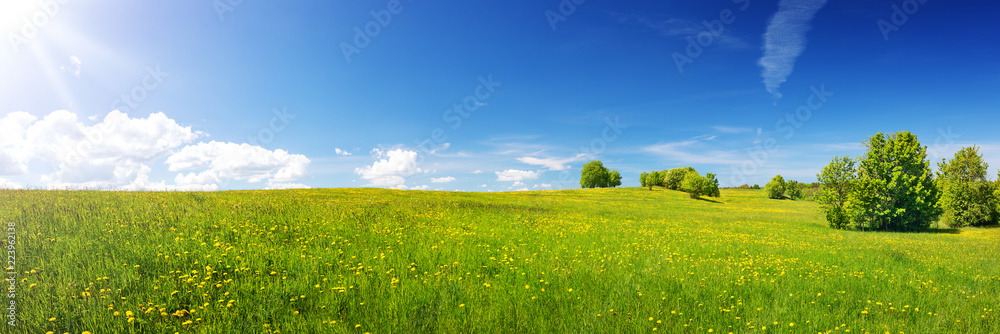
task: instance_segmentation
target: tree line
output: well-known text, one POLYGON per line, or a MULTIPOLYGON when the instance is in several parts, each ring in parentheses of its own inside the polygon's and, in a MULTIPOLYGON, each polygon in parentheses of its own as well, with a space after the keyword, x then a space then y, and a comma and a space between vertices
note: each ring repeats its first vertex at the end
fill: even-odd
POLYGON ((907 131, 888 134, 878 133, 863 143, 868 152, 859 157, 836 156, 817 175, 821 187, 816 196, 832 228, 889 231, 911 231, 928 229, 934 222, 941 221, 952 227, 979 226, 996 224, 1000 216, 1000 173, 996 182, 989 181, 987 175, 988 166, 976 146, 962 148, 952 159, 939 161, 937 174, 931 171, 926 146, 922 146, 915 135, 907 131))
POLYGON ((644 172, 640 173, 640 182, 642 187, 648 187, 651 191, 653 186, 661 186, 667 189, 680 191, 688 193, 691 198, 700 198, 701 196, 716 197, 720 197, 719 182, 715 174, 711 173, 707 173, 703 176, 691 167, 681 167, 672 169, 660 171, 644 172))

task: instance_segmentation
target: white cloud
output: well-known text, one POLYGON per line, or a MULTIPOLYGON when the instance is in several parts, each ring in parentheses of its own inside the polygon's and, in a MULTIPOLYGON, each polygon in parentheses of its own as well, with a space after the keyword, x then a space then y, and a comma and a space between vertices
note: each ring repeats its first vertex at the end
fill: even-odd
POLYGON ((370 185, 380 187, 396 187, 403 186, 406 177, 422 171, 417 164, 417 160, 418 156, 417 152, 399 149, 386 152, 376 148, 372 152, 374 157, 379 160, 373 163, 372 166, 367 166, 355 169, 355 172, 360 175, 363 179, 370 180, 370 185))
POLYGON ((519 181, 531 179, 538 179, 538 174, 534 171, 525 171, 519 170, 510 169, 503 171, 494 173, 497 175, 497 181, 519 181))
POLYGON ((757 62, 763 69, 762 73, 763 81, 768 92, 776 98, 781 98, 779 87, 793 71, 796 59, 802 54, 807 43, 806 34, 811 28, 810 24, 814 16, 825 4, 827 0, 781 0, 778 7, 778 12, 771 18, 766 31, 763 36, 764 42, 764 56, 757 62))
POLYGON ((513 183, 511 187, 512 188, 522 186, 524 186, 524 183, 520 181, 515 181, 514 185, 513 183))
POLYGON ((335 153, 338 155, 346 156, 350 156, 353 154, 349 152, 342 150, 339 148, 335 148, 335 153))
POLYGON ((482 184, 480 187, 484 188, 487 187, 487 184, 482 184))
POLYGON ((277 182, 273 180, 268 180, 266 189, 305 189, 312 188, 306 185, 299 183, 287 183, 277 182))
POLYGON ((451 182, 456 180, 456 178, 452 177, 448 176, 450 177, 432 178, 431 177, 431 182, 434 183, 446 183, 451 182))
POLYGON ((551 184, 543 183, 541 184, 537 184, 532 187, 534 188, 552 188, 552 186, 551 184))
POLYGON ((475 174, 479 174, 483 172, 482 170, 476 170, 471 173, 475 174))
POLYGON ((71 64, 75 67, 74 72, 73 71, 74 76, 79 77, 81 68, 81 63, 80 59, 76 56, 74 55, 69 57, 71 64))
POLYGON ((420 185, 422 186, 418 186, 410 188, 410 190, 428 190, 429 188, 429 186, 427 185, 420 185))
POLYGON ((175 177, 175 182, 178 186, 219 184, 229 179, 238 180, 246 180, 251 183, 267 180, 269 188, 289 186, 298 186, 294 184, 282 184, 282 182, 300 180, 309 177, 308 167, 310 160, 302 154, 290 154, 286 151, 279 149, 272 151, 255 145, 210 141, 187 146, 167 158, 168 170, 176 172, 199 169, 204 169, 200 172, 180 173, 175 177))
POLYGON ((32 160, 51 165, 55 171, 40 178, 48 188, 110 188, 156 186, 148 182, 149 163, 168 154, 178 147, 195 140, 203 134, 180 125, 162 113, 154 113, 145 118, 131 118, 126 114, 116 111, 109 112, 98 124, 87 125, 80 121, 75 113, 63 110, 53 112, 40 119, 32 115, 21 112, 11 113, 0 119, 0 175, 20 175, 29 173, 28 166, 32 160))
POLYGON ((0 189, 23 189, 23 186, 20 185, 2 178, 0 178, 0 189))
POLYGON ((564 170, 568 168, 566 164, 584 159, 587 155, 582 153, 573 157, 565 158, 547 158, 525 157, 520 157, 516 159, 523 163, 543 166, 553 171, 564 170))

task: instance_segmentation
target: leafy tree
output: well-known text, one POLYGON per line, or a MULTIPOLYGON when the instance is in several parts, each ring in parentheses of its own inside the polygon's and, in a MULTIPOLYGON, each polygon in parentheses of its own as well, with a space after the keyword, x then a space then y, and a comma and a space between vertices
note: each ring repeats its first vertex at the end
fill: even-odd
POLYGON ((703 192, 706 196, 718 198, 721 197, 719 186, 719 182, 715 174, 711 173, 707 173, 706 176, 707 181, 703 192))
POLYGON ((647 187, 651 190, 654 185, 662 185, 664 176, 662 172, 658 171, 652 171, 647 178, 647 187))
POLYGON ((935 185, 926 155, 926 147, 921 146, 916 136, 906 130, 889 135, 884 135, 880 132, 870 138, 865 144, 869 150, 860 160, 857 185, 853 189, 847 208, 848 214, 856 225, 862 229, 867 229, 901 231, 927 229, 940 215, 938 204, 940 193, 935 185))
POLYGON ((755 184, 752 189, 757 190, 761 189, 761 187, 757 184, 755 184))
POLYGON ((582 169, 580 183, 582 188, 609 187, 610 173, 607 168, 604 167, 602 162, 598 160, 594 160, 585 164, 582 169))
POLYGON ((690 198, 698 198, 705 193, 706 188, 708 185, 708 179, 694 171, 688 171, 683 177, 679 190, 689 193, 690 198))
POLYGON ((640 180, 641 186, 645 188, 647 185, 648 172, 642 172, 640 175, 640 180))
POLYGON ((769 182, 765 185, 764 189, 767 194, 768 198, 773 199, 780 199, 784 198, 785 188, 785 180, 781 175, 777 175, 769 182))
POLYGON ((988 164, 982 160, 982 155, 978 153, 978 147, 973 146, 964 148, 957 152, 952 160, 938 162, 938 176, 937 183, 942 193, 940 205, 943 209, 944 219, 951 227, 978 226, 990 224, 997 222, 997 201, 994 184, 987 180, 987 174, 988 164))
POLYGON ((663 186, 668 189, 675 190, 679 190, 682 182, 688 173, 695 172, 695 169, 691 167, 678 167, 670 170, 666 172, 663 182, 663 186))
POLYGON ((785 191, 788 197, 794 200, 803 199, 803 193, 802 188, 803 184, 799 183, 799 181, 791 180, 786 183, 785 191))
POLYGON ((841 229, 847 227, 850 221, 845 209, 847 203, 856 181, 856 160, 846 156, 842 157, 836 156, 832 160, 817 176, 820 183, 820 192, 815 196, 816 201, 822 205, 828 222, 832 228, 841 229))
POLYGON ((622 177, 620 174, 617 170, 614 170, 610 172, 609 177, 609 181, 608 186, 613 187, 621 186, 622 182, 621 183, 622 177))

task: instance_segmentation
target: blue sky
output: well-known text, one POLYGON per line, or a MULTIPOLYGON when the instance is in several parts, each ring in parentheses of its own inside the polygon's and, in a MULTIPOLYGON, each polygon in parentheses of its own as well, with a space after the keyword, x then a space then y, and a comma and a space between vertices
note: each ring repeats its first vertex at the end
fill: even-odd
POLYGON ((1000 104, 999 22, 993 18, 1000 4, 984 1, 947 2, 934 0, 830 2, 822 1, 582 1, 377 1, 272 3, 251 1, 95 2, 46 0, 0 4, 0 60, 0 187, 198 190, 368 186, 434 190, 495 191, 577 188, 581 164, 594 158, 623 173, 625 186, 637 186, 639 172, 685 166, 716 173, 724 186, 764 183, 776 174, 808 183, 833 156, 863 154, 860 142, 877 132, 914 131, 935 161, 948 157, 962 147, 978 143, 994 175, 1000 164, 1000 141, 995 132, 1000 104))

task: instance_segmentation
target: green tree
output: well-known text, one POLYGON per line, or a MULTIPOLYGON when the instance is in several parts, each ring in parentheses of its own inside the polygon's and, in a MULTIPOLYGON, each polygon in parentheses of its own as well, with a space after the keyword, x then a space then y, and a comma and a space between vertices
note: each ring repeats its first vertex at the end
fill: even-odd
POLYGON ((679 190, 689 193, 690 198, 700 198, 704 193, 708 184, 708 179, 694 171, 688 171, 684 176, 681 182, 679 190))
POLYGON ((712 173, 707 173, 706 176, 707 181, 705 186, 705 190, 703 192, 706 196, 713 197, 717 198, 722 196, 721 195, 719 186, 719 182, 716 175, 712 173))
POLYGON ((598 160, 594 160, 584 164, 581 173, 581 178, 580 183, 582 188, 593 188, 598 187, 603 188, 609 186, 610 177, 610 173, 608 169, 604 167, 602 162, 598 160))
POLYGON ((648 174, 647 172, 642 172, 640 175, 640 182, 642 187, 644 188, 647 186, 647 182, 648 174))
POLYGON ((652 171, 647 178, 647 187, 651 190, 654 185, 662 185, 663 181, 663 176, 662 172, 658 171, 652 171))
POLYGON ((938 162, 938 175, 937 182, 942 195, 940 203, 943 210, 943 220, 953 227, 976 226, 992 224, 997 221, 997 201, 994 184, 987 179, 988 164, 982 160, 982 156, 978 151, 978 146, 964 148, 957 152, 952 160, 938 162))
POLYGON ((921 146, 916 136, 906 130, 889 135, 878 133, 864 143, 869 151, 860 159, 857 185, 853 189, 847 208, 848 214, 856 226, 862 229, 897 231, 905 231, 927 229, 941 214, 938 206, 939 192, 935 184, 926 154, 926 147, 921 146))
POLYGON ((663 186, 668 189, 675 190, 679 190, 682 182, 686 176, 690 172, 695 172, 695 169, 691 167, 678 167, 680 168, 675 168, 668 171, 665 174, 663 182, 663 186))
POLYGON ((815 198, 818 203, 820 203, 826 215, 827 220, 832 228, 842 229, 848 226, 850 221, 845 209, 854 185, 856 181, 856 160, 846 156, 843 157, 837 156, 816 175, 821 184, 819 192, 815 198))
POLYGON ((778 175, 773 178, 766 184, 764 188, 768 198, 773 199, 780 199, 784 198, 785 188, 785 179, 780 175, 778 175))
POLYGON ((785 191, 788 197, 795 200, 803 199, 803 193, 802 188, 803 184, 799 183, 799 181, 791 180, 786 183, 785 191))
POLYGON ((621 183, 622 177, 620 174, 617 170, 612 170, 609 176, 609 181, 608 186, 612 187, 616 187, 621 186, 622 182, 621 183))

